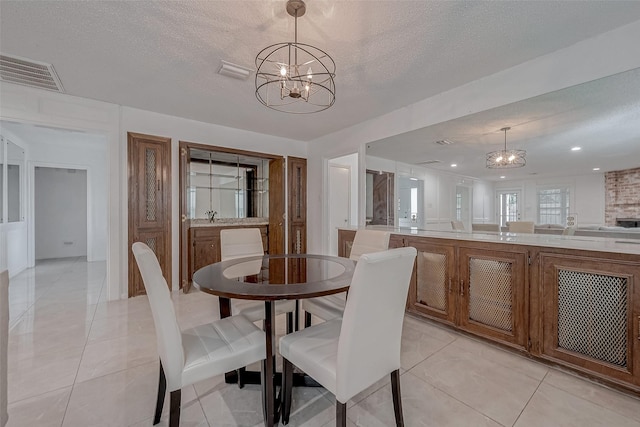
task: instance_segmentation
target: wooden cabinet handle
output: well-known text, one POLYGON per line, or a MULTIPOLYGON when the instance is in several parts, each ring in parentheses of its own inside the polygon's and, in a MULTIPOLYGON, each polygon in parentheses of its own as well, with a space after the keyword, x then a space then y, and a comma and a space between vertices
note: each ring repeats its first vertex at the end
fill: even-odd
POLYGON ((464 280, 461 279, 460 282, 460 292, 461 296, 464 296, 465 292, 465 289, 464 280))
POLYGON ((451 295, 452 291, 452 281, 450 277, 449 277, 448 282, 448 286, 449 292, 451 295))

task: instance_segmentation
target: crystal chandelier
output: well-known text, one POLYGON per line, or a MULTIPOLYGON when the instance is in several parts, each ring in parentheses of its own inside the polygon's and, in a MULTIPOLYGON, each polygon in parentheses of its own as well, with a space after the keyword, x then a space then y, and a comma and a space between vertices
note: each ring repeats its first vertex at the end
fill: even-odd
POLYGON ((504 131, 505 136, 504 149, 487 153, 486 158, 486 167, 492 169, 514 168, 523 167, 526 163, 526 150, 507 150, 506 141, 506 132, 512 128, 508 127, 505 127, 499 130, 504 131))
POLYGON ((308 44, 298 43, 297 38, 297 19, 305 14, 306 8, 304 1, 300 0, 288 0, 286 7, 288 14, 294 17, 295 21, 294 41, 274 44, 267 47, 258 53, 255 60, 257 69, 255 78, 256 92, 257 99, 264 105, 275 110, 289 113, 300 114, 312 113, 322 111, 332 106, 335 101, 335 61, 324 51, 308 44))

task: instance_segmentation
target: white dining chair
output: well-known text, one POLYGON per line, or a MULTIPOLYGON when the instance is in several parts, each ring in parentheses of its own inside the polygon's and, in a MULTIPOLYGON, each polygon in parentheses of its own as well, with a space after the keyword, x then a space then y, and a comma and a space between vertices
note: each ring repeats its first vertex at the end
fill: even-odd
POLYGON ((516 233, 533 234, 535 229, 534 222, 530 221, 512 221, 507 223, 509 232, 516 233))
MULTIPOLYGON (((258 228, 239 228, 235 229, 224 229, 220 231, 220 237, 221 259, 223 261, 246 257, 259 256, 264 255, 263 243, 261 233, 258 228)), ((264 319, 264 315, 265 306, 263 301, 240 300, 231 299, 231 310, 232 314, 242 314, 253 322, 264 319)), ((284 300, 275 302, 275 315, 287 313, 287 332, 293 332, 293 315, 296 309, 296 304, 295 300, 284 300)))
POLYGON ((464 231, 465 229, 464 224, 462 221, 456 220, 451 220, 452 230, 457 231, 464 231))
POLYGON ((343 316, 284 336, 280 339, 279 346, 283 361, 283 383, 282 387, 283 405, 282 419, 284 424, 288 423, 291 407, 293 364, 313 378, 336 397, 336 426, 346 426, 346 403, 354 396, 390 374, 396 425, 404 426, 401 402, 399 375, 402 328, 409 285, 417 250, 411 246, 381 252, 362 255, 356 265, 343 316))
POLYGON ((7 379, 8 367, 8 345, 9 323, 9 313, 8 290, 9 284, 8 271, 6 270, 0 272, 0 427, 4 427, 8 420, 8 414, 7 410, 8 400, 8 383, 7 379))
POLYGON ((135 242, 132 248, 149 300, 156 331, 157 345, 160 361, 160 370, 157 400, 153 424, 160 423, 166 390, 170 390, 170 410, 169 427, 179 427, 181 397, 181 389, 196 382, 266 359, 265 333, 243 315, 232 316, 192 328, 181 331, 179 327, 167 284, 156 256, 148 246, 140 242, 135 242))
MULTIPOLYGON (((336 294, 302 300, 301 306, 305 313, 305 327, 311 326, 311 314, 325 321, 341 316, 344 310, 347 294, 343 293, 336 294)), ((384 251, 388 249, 390 236, 390 232, 378 230, 360 229, 356 231, 349 258, 357 262, 362 254, 384 251)))

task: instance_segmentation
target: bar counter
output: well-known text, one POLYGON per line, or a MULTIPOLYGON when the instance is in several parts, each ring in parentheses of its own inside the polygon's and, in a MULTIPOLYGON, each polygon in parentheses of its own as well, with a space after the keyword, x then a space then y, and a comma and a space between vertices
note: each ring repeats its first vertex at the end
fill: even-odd
MULTIPOLYGON (((418 251, 407 303, 407 311, 488 340, 544 362, 565 367, 625 391, 640 395, 640 239, 617 239, 613 238, 533 234, 432 231, 369 225, 368 229, 391 231, 389 247, 414 246, 418 251)), ((348 257, 356 229, 338 229, 338 255, 348 257)))

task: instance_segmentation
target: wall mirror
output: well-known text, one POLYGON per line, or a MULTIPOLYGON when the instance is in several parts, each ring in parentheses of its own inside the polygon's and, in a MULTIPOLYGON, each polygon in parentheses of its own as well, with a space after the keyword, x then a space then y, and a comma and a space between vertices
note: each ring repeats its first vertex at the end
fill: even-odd
POLYGON ((268 159, 261 158, 238 154, 212 151, 196 148, 189 148, 187 195, 187 219, 255 218, 260 217, 268 218, 269 209, 269 198, 268 159))
POLYGON ((577 212, 583 225, 602 224, 604 213, 604 176, 606 172, 638 168, 640 163, 640 68, 627 71, 456 119, 375 141, 366 144, 367 166, 373 157, 377 167, 384 158, 386 170, 418 170, 425 177, 425 213, 430 224, 439 223, 443 228, 459 215, 466 224, 465 208, 472 206, 472 222, 499 222, 499 213, 496 207, 496 193, 503 188, 519 188, 522 192, 521 219, 540 222, 537 212, 539 188, 553 184, 567 186, 575 190, 577 212), (506 135, 508 149, 526 149, 526 166, 514 169, 490 169, 486 167, 486 154, 503 148, 505 135, 499 130, 506 126, 512 127, 506 135), (455 183, 468 178, 474 183, 468 194, 455 183))

